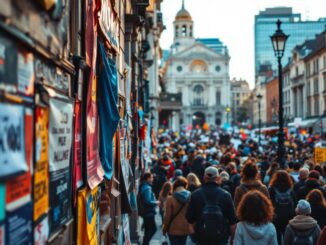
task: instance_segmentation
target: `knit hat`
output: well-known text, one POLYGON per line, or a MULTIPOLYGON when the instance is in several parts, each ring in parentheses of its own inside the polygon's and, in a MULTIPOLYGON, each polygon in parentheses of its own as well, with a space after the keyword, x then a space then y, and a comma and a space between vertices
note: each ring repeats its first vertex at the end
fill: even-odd
POLYGON ((311 213, 311 208, 310 203, 305 200, 302 199, 301 201, 300 199, 295 210, 297 214, 302 215, 307 215, 311 213))
POLYGON ((180 169, 176 169, 174 174, 176 178, 177 177, 182 176, 183 175, 183 171, 180 169))

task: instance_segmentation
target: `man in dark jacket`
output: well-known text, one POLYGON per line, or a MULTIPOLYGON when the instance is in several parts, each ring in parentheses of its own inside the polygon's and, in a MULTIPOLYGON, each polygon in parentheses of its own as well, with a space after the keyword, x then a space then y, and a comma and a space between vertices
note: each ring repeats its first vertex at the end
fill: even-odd
MULTIPOLYGON (((187 211, 186 216, 187 221, 192 224, 199 224, 202 217, 202 211, 206 203, 203 197, 203 194, 206 198, 206 199, 213 203, 213 198, 216 204, 216 200, 220 208, 227 223, 230 228, 228 232, 226 240, 221 241, 217 244, 211 241, 205 241, 205 243, 200 243, 200 245, 223 245, 228 243, 228 238, 234 230, 234 226, 236 223, 236 218, 235 211, 232 199, 230 194, 218 186, 220 179, 218 171, 215 167, 207 167, 204 175, 205 183, 203 186, 192 193, 187 211)), ((198 237, 199 235, 198 226, 195 226, 195 236, 198 237)))
POLYGON ((156 207, 159 203, 156 199, 154 194, 152 190, 153 176, 151 173, 144 173, 142 180, 142 183, 139 190, 143 207, 144 207, 144 211, 143 216, 142 214, 144 224, 143 225, 145 230, 144 232, 143 245, 149 245, 149 243, 152 238, 156 232, 157 229, 155 221, 156 207))
POLYGON ((326 199, 326 193, 325 189, 321 186, 319 181, 320 175, 318 171, 314 170, 312 170, 309 174, 307 181, 306 179, 305 185, 298 190, 297 194, 297 198, 298 200, 303 199, 305 199, 309 192, 314 189, 319 189, 323 194, 326 199))
POLYGON ((309 174, 309 170, 305 168, 301 168, 299 171, 299 178, 298 176, 299 181, 294 185, 293 189, 296 195, 296 197, 298 197, 297 195, 300 188, 304 186, 309 174))

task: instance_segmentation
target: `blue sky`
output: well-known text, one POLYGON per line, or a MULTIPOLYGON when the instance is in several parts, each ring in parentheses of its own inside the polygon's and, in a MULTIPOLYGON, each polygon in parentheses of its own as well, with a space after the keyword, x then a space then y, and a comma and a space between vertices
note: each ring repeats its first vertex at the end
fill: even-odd
MULTIPOLYGON (((302 14, 302 20, 316 20, 320 17, 326 17, 326 0, 185 0, 185 7, 191 14, 194 21, 194 34, 197 38, 210 37, 219 37, 228 47, 231 58, 230 65, 230 76, 231 80, 233 77, 245 79, 249 82, 252 89, 254 85, 254 17, 259 11, 269 7, 285 6, 293 8, 293 12, 302 14)), ((181 7, 182 0, 163 0, 162 7, 164 22, 167 28, 163 33, 161 39, 161 47, 168 50, 173 40, 173 23, 176 13, 181 7)))

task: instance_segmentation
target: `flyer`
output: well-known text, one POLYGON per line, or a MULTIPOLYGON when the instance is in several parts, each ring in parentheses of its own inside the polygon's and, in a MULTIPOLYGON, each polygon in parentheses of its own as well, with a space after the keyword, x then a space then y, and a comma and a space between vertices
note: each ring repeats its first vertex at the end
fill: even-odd
POLYGON ((75 190, 83 185, 82 172, 82 138, 81 117, 81 102, 76 102, 75 105, 75 123, 74 144, 74 180, 75 190))
POLYGON ((41 222, 34 227, 34 245, 46 245, 47 239, 48 241, 49 233, 49 228, 48 221, 48 217, 46 216, 41 222))
POLYGON ((49 203, 49 191, 48 158, 48 122, 49 118, 48 112, 48 108, 36 107, 35 112, 35 151, 36 157, 35 155, 36 163, 35 161, 34 180, 34 221, 38 220, 40 216, 48 211, 49 203))
POLYGON ((25 156, 24 127, 24 108, 22 105, 0 104, 0 170, 0 179, 7 178, 11 175, 26 172, 28 168, 25 156))
POLYGON ((34 79, 35 81, 34 72, 34 57, 32 52, 28 52, 24 50, 19 50, 18 55, 18 73, 17 71, 18 77, 18 92, 29 96, 34 94, 34 79))

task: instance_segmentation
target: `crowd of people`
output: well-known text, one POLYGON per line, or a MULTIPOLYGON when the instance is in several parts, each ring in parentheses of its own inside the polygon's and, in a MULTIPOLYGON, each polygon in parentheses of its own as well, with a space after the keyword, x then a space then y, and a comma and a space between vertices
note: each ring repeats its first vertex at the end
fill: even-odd
POLYGON ((149 244, 158 227, 154 219, 158 208, 162 219, 162 230, 164 235, 168 236, 171 245, 185 245, 189 237, 194 244, 205 245, 222 245, 226 244, 245 245, 288 245, 297 244, 326 245, 326 163, 314 163, 314 147, 320 144, 320 137, 301 138, 293 134, 286 141, 286 159, 285 164, 280 165, 277 158, 277 142, 271 138, 266 138, 266 144, 260 145, 253 139, 246 135, 227 133, 221 130, 203 131, 199 129, 181 133, 165 132, 160 136, 153 159, 151 171, 143 174, 137 200, 139 213, 143 218, 144 237, 143 245, 149 244))

